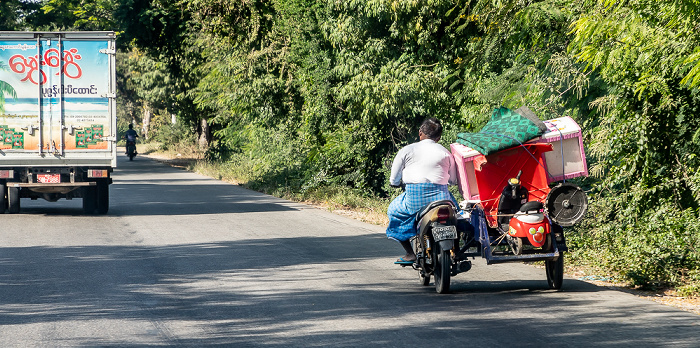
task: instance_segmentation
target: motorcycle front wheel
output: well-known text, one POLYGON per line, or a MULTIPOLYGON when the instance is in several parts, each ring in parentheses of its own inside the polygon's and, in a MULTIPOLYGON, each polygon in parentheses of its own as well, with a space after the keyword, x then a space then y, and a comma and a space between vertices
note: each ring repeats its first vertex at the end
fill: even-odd
POLYGON ((436 244, 435 252, 436 256, 436 262, 434 272, 435 283, 436 291, 441 294, 449 292, 450 285, 451 267, 451 259, 449 250, 443 250, 436 244))

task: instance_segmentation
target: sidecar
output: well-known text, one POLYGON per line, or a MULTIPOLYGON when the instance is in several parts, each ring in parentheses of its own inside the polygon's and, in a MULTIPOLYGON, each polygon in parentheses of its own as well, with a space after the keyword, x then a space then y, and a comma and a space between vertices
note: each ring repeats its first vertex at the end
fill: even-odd
POLYGON ((582 145, 580 127, 569 117, 544 121, 549 131, 536 139, 486 155, 481 154, 473 149, 458 143, 451 144, 451 150, 457 162, 460 192, 466 199, 462 208, 470 214, 466 217, 474 228, 474 237, 466 241, 462 249, 466 256, 481 256, 490 264, 510 262, 544 261, 549 287, 558 290, 563 283, 564 253, 567 249, 563 227, 572 226, 583 218, 587 209, 587 195, 576 185, 564 182, 567 179, 588 174, 582 145))

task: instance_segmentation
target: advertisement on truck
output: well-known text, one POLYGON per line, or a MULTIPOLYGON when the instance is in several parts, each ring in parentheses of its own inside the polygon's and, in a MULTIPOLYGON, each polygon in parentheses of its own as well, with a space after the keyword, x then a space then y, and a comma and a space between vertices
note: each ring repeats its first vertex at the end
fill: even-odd
POLYGON ((108 42, 78 41, 63 40, 61 48, 48 46, 52 41, 40 41, 41 48, 37 48, 37 41, 0 41, 0 62, 5 62, 7 67, 4 71, 0 71, 0 80, 8 84, 16 92, 16 98, 6 96, 0 120, 0 131, 4 136, 0 149, 16 151, 37 150, 41 147, 46 150, 56 149, 56 144, 66 150, 99 149, 107 150, 109 143, 102 141, 102 136, 111 132, 111 125, 109 111, 108 87, 109 80, 105 79, 104 72, 109 70, 109 56, 98 52, 108 50, 108 42), (24 129, 28 120, 36 120, 40 118, 52 126, 43 130, 42 134, 24 129), (62 124, 69 124, 78 130, 65 139, 60 138, 63 132, 62 124), (41 56, 36 52, 42 52, 41 56))
POLYGON ((13 213, 19 209, 18 198, 42 198, 52 201, 62 198, 83 198, 86 211, 106 212, 108 192, 107 185, 111 183, 109 176, 116 164, 115 59, 114 32, 0 32, 0 188, 4 191, 0 201, 0 213, 7 208, 13 213))

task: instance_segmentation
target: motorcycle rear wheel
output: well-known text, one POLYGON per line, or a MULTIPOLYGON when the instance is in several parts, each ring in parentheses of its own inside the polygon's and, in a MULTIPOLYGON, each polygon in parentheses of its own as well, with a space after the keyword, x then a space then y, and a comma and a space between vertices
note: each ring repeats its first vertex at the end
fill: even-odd
POLYGON ((136 149, 135 145, 128 145, 127 148, 127 155, 130 161, 133 161, 133 159, 136 155, 136 149))
POLYGON ((449 292, 450 287, 451 265, 451 259, 449 250, 443 250, 437 246, 435 249, 436 259, 436 263, 434 271, 435 285, 437 293, 443 294, 449 292))
POLYGON ((423 248, 418 237, 411 239, 412 247, 416 255, 422 255, 418 258, 417 263, 419 267, 418 272, 419 270, 419 278, 421 285, 425 286, 429 285, 431 276, 428 268, 426 263, 426 259, 423 254, 423 248))

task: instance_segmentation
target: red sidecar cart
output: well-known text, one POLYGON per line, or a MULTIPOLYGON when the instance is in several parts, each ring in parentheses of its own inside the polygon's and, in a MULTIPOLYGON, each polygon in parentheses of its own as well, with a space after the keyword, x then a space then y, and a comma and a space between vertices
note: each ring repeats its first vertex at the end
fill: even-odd
MULTIPOLYGON (((463 250, 467 256, 481 256, 490 264, 508 262, 545 261, 546 275, 550 288, 557 289, 561 288, 563 280, 564 253, 567 249, 562 226, 571 226, 582 219, 587 209, 587 195, 577 186, 566 182, 555 184, 554 180, 587 174, 585 159, 580 141, 580 128, 578 134, 579 138, 566 142, 561 129, 556 129, 559 141, 542 141, 544 137, 488 155, 482 155, 468 147, 455 143, 450 146, 457 163, 460 180, 460 191, 466 200, 463 208, 470 213, 470 221, 474 229, 474 236, 469 240, 465 240, 463 250), (554 148, 561 154, 561 166, 552 159, 558 156, 544 156, 554 148), (558 173, 552 174, 547 168, 557 164, 558 173), (579 156, 570 156, 571 152, 579 156)), ((548 127, 556 127, 551 120, 545 122, 548 127)))

